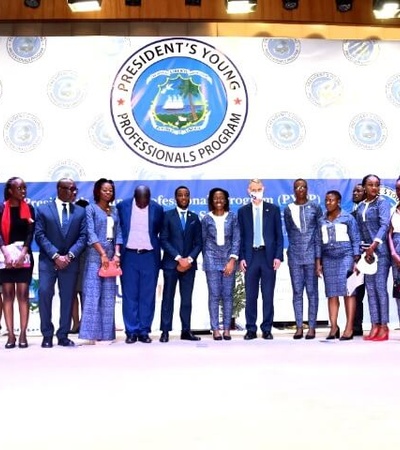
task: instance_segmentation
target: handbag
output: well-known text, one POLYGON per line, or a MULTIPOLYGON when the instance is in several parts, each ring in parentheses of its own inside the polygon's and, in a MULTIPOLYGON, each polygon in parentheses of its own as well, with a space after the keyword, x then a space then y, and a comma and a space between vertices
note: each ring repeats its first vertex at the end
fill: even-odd
POLYGON ((111 260, 112 261, 109 261, 108 267, 106 270, 102 265, 98 271, 98 275, 101 277, 116 277, 122 275, 122 270, 119 266, 118 268, 115 261, 111 260))
MULTIPOLYGON (((11 244, 5 246, 12 260, 14 261, 18 259, 21 253, 24 242, 18 241, 11 244)), ((24 260, 21 267, 18 268, 28 268, 31 266, 30 255, 26 253, 24 260)), ((0 250, 0 269, 4 269, 6 268, 5 263, 5 259, 4 255, 0 250)))
POLYGON ((400 299, 400 276, 398 276, 393 282, 393 292, 392 294, 393 298, 400 299))

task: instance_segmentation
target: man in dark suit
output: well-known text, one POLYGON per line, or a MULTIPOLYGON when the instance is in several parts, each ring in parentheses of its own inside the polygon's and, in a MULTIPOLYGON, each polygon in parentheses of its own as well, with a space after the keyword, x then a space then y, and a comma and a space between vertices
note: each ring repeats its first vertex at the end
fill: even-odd
POLYGON ((283 239, 281 215, 280 210, 276 205, 263 201, 264 187, 262 181, 258 179, 252 179, 247 187, 251 199, 250 203, 238 209, 238 218, 240 230, 240 268, 245 274, 246 306, 245 305, 246 329, 245 340, 255 339, 257 335, 257 302, 260 284, 261 288, 263 311, 263 319, 260 326, 263 339, 274 339, 271 330, 273 322, 274 308, 273 302, 276 277, 276 272, 283 260, 283 239))
POLYGON ((155 309, 155 296, 161 260, 161 254, 159 236, 163 221, 163 208, 157 203, 150 199, 151 194, 148 186, 140 185, 134 190, 134 198, 125 199, 117 205, 119 214, 123 240, 123 245, 121 251, 121 266, 123 273, 121 277, 122 295, 122 312, 125 326, 126 338, 125 342, 129 345, 138 341, 145 343, 151 343, 150 333, 155 309))
POLYGON ((188 210, 190 199, 190 190, 184 186, 179 186, 175 191, 175 198, 177 207, 172 210, 165 212, 162 230, 160 236, 161 246, 164 251, 162 264, 164 279, 163 297, 161 308, 161 323, 160 328, 162 332, 160 342, 169 342, 169 332, 172 328, 174 301, 177 283, 179 282, 181 302, 180 301, 181 337, 184 340, 197 341, 201 339, 191 332, 192 296, 197 265, 196 259, 201 251, 202 245, 201 226, 199 218, 196 214, 188 210))
POLYGON ((54 201, 38 206, 36 217, 35 238, 40 250, 39 255, 39 309, 41 324, 41 332, 43 336, 42 347, 49 348, 53 346, 54 326, 52 322, 52 303, 56 280, 58 282, 60 301, 60 318, 59 327, 56 333, 59 345, 67 347, 73 346, 74 342, 67 338, 70 328, 74 292, 79 270, 79 257, 85 248, 87 242, 86 219, 84 208, 73 204, 72 201, 76 194, 77 190, 74 180, 63 178, 57 182, 57 197, 54 201))

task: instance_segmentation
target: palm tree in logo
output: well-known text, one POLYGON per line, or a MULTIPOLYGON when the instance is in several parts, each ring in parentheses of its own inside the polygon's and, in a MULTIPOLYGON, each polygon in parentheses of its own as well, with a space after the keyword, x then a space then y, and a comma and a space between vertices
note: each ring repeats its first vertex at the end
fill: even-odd
POLYGON ((184 80, 182 79, 178 87, 181 96, 188 99, 192 117, 193 122, 197 121, 198 117, 195 106, 193 102, 193 98, 200 96, 200 87, 192 82, 190 78, 184 80))

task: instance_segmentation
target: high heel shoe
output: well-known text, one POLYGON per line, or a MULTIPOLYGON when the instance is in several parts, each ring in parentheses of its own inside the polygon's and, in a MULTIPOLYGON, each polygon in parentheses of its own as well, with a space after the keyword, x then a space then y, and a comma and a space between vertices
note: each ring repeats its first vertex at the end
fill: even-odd
POLYGON ((389 339, 389 330, 387 326, 381 326, 379 331, 377 335, 373 338, 371 340, 376 342, 377 341, 385 341, 389 339))
POLYGON ((16 347, 16 342, 15 337, 13 341, 12 339, 8 339, 7 343, 5 344, 5 348, 8 349, 12 349, 16 347))
POLYGON ((293 339, 298 340, 303 338, 303 327, 298 327, 296 330, 295 334, 293 335, 293 339))
POLYGON ((315 329, 316 328, 309 328, 309 330, 306 335, 305 338, 306 340, 310 340, 315 339, 316 334, 315 329))
POLYGON ((213 332, 213 340, 217 341, 221 341, 222 339, 222 337, 220 333, 218 332, 213 332))
POLYGON ((326 340, 328 340, 339 339, 340 335, 340 329, 338 326, 337 329, 335 333, 334 334, 330 333, 326 338, 326 340))
POLYGON ((23 349, 28 347, 28 343, 25 339, 25 341, 19 341, 18 346, 19 348, 23 349))
POLYGON ((353 332, 351 335, 347 336, 342 335, 339 340, 342 341, 346 341, 353 340, 353 332))
POLYGON ((375 325, 377 324, 373 325, 369 335, 363 337, 363 340, 369 341, 371 340, 375 340, 380 331, 380 325, 375 325))

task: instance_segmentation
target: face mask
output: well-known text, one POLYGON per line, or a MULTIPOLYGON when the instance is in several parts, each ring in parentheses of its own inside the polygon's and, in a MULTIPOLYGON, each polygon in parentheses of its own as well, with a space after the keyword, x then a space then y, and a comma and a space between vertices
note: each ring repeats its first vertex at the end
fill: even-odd
POLYGON ((262 200, 263 198, 263 191, 251 191, 250 194, 250 198, 253 200, 262 200))

